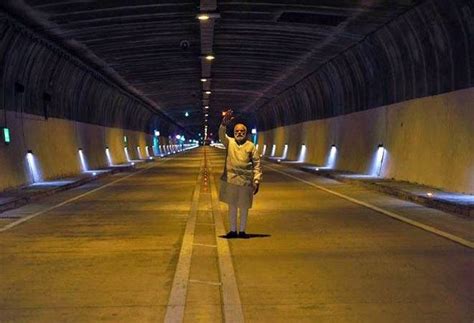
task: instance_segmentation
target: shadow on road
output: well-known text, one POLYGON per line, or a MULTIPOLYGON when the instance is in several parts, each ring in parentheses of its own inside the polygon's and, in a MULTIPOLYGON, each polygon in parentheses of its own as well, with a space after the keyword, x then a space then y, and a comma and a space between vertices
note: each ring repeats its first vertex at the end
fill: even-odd
MULTIPOLYGON (((248 238, 244 238, 247 239, 260 238, 264 238, 271 237, 271 235, 269 234, 254 234, 248 233, 248 238)), ((227 239, 231 240, 232 239, 245 239, 243 238, 237 237, 233 238, 229 238, 224 235, 220 235, 219 238, 227 239)))

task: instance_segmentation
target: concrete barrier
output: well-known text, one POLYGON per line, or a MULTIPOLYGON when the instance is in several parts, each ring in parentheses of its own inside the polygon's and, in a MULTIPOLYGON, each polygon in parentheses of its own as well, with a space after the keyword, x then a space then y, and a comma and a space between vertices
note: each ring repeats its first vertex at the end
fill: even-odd
MULTIPOLYGON (((47 180, 76 175, 82 171, 78 149, 82 148, 89 169, 98 169, 108 167, 108 163, 105 152, 106 146, 109 148, 114 165, 126 162, 124 147, 129 146, 130 159, 138 159, 137 145, 141 148, 142 158, 146 158, 145 146, 153 147, 153 136, 143 132, 102 126, 61 119, 51 118, 45 119, 38 116, 7 111, 6 115, 11 135, 11 144, 5 145, 2 132, 0 142, 0 191, 25 185, 32 182, 26 156, 28 150, 32 151, 43 179, 47 180), (124 142, 124 136, 127 136, 127 143, 124 142)), ((161 137, 159 142, 167 143, 169 138, 161 137)), ((154 150, 150 148, 150 155, 154 150)))
POLYGON ((474 194, 474 88, 413 100, 328 119, 309 121, 273 129, 259 133, 258 140, 260 152, 266 143, 268 156, 270 146, 277 145, 275 156, 282 156, 284 145, 288 144, 288 159, 297 160, 302 143, 306 145, 307 152, 305 161, 323 166, 326 164, 331 145, 335 143, 337 150, 335 168, 360 173, 369 174, 379 144, 383 144, 385 152, 379 176, 422 184, 450 191, 470 194, 474 194))

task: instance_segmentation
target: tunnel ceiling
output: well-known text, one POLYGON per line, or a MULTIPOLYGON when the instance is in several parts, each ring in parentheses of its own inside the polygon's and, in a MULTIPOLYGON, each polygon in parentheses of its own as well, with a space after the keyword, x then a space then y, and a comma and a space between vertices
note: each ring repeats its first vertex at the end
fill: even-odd
POLYGON ((25 0, 25 6, 19 1, 11 1, 20 13, 32 8, 28 17, 49 22, 50 29, 65 39, 77 41, 95 54, 145 97, 157 103, 161 110, 180 124, 196 131, 200 130, 204 120, 203 105, 209 103, 210 123, 215 125, 220 118, 220 113, 226 106, 241 112, 252 112, 296 83, 342 52, 360 42, 366 37, 416 4, 415 0, 388 1, 364 0, 272 0, 232 1, 146 0, 57 1, 53 0, 25 0), (209 98, 203 92, 202 76, 209 72, 210 80, 207 84, 212 92, 209 98), (209 11, 215 14, 210 20, 201 22, 196 18, 200 11, 209 11), (211 63, 201 58, 210 49, 216 58, 211 63))

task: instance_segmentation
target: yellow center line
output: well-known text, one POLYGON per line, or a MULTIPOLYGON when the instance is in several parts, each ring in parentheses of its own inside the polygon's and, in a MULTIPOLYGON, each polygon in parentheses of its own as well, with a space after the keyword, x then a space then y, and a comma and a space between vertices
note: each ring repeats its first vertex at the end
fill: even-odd
POLYGON ((212 174, 210 161, 207 159, 207 165, 211 175, 210 178, 211 192, 212 212, 216 227, 215 229, 217 244, 218 259, 220 275, 220 279, 222 284, 221 292, 222 292, 223 313, 225 322, 235 322, 237 323, 244 322, 244 318, 242 306, 233 264, 229 244, 227 239, 218 238, 222 235, 226 234, 222 213, 220 209, 215 180, 212 174))

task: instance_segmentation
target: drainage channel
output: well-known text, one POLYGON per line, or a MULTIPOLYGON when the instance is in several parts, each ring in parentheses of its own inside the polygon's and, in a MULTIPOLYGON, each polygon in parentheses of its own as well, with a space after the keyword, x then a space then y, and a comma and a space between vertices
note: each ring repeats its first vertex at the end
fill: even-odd
POLYGON ((214 322, 243 322, 243 319, 228 241, 217 236, 225 234, 224 224, 220 210, 214 180, 211 174, 209 162, 207 158, 207 147, 205 147, 199 174, 195 188, 176 271, 165 317, 165 322, 193 322, 197 321, 214 322))

